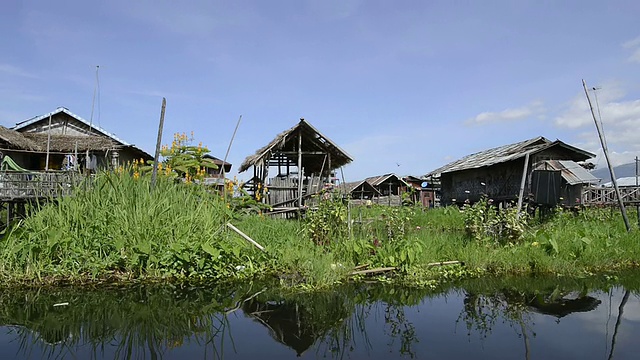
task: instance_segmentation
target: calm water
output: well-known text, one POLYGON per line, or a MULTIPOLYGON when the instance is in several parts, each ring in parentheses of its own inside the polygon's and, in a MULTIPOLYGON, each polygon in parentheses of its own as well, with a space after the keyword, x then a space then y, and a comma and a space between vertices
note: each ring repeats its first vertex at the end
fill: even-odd
POLYGON ((468 281, 439 291, 416 290, 380 285, 346 286, 330 293, 292 294, 273 292, 270 286, 250 284, 232 287, 195 287, 143 286, 90 290, 65 289, 33 291, 20 290, 4 291, 0 296, 0 359, 110 359, 115 358, 152 359, 285 359, 289 358, 392 359, 398 358, 447 359, 640 359, 640 272, 614 277, 596 276, 589 279, 527 278, 468 281))

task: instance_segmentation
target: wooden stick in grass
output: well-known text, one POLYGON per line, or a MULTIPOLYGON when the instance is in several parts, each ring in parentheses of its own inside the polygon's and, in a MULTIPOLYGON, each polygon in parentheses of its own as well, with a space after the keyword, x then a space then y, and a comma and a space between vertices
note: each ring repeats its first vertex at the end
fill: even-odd
POLYGON ((259 249, 264 252, 266 252, 266 251, 263 246, 262 246, 258 243, 245 234, 230 223, 225 224, 231 229, 237 233, 246 240, 255 246, 259 249))

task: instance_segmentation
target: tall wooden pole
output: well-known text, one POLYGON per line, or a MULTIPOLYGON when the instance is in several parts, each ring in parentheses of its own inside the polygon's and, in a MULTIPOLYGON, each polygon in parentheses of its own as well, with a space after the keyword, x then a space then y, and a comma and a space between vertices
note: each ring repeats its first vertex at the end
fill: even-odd
POLYGON ((155 153, 154 157, 154 161, 152 173, 151 185, 152 189, 154 188, 157 176, 158 168, 158 164, 160 152, 161 145, 164 120, 166 105, 166 100, 163 96, 162 102, 161 113, 158 131, 155 153))
POLYGON ((530 154, 528 151, 525 156, 524 163, 519 193, 517 205, 517 213, 519 217, 519 215, 521 211, 523 203, 524 193, 526 183, 526 179, 528 171, 529 162, 530 154))
POLYGON ((226 182, 225 184, 226 174, 225 167, 229 153, 237 131, 239 126, 242 119, 242 115, 240 115, 233 133, 223 160, 221 175, 222 175, 223 199, 226 204, 227 199, 226 198, 226 182))
POLYGON ((611 178, 618 201, 619 205, 623 218, 627 231, 630 232, 631 228, 627 215, 625 206, 619 190, 613 168, 610 161, 609 157, 608 150, 604 136, 599 122, 597 121, 592 104, 590 99, 585 80, 582 80, 584 90, 586 95, 592 116, 594 120, 599 137, 603 150, 605 157, 609 170, 611 178))
POLYGON ((51 128, 51 122, 52 116, 50 112, 49 118, 47 134, 48 134, 47 139, 47 148, 45 166, 45 171, 48 171, 49 169, 49 164, 50 148, 51 128))
POLYGON ((302 165, 302 127, 299 127, 298 136, 298 206, 300 210, 302 207, 302 185, 303 180, 302 178, 303 174, 302 165))
MULTIPOLYGON (((639 188, 638 190, 639 182, 639 176, 640 176, 638 163, 639 165, 639 160, 637 156, 635 158, 635 178, 636 192, 640 190, 639 188)), ((638 226, 640 229, 640 202, 636 207, 637 214, 638 220, 638 226)))

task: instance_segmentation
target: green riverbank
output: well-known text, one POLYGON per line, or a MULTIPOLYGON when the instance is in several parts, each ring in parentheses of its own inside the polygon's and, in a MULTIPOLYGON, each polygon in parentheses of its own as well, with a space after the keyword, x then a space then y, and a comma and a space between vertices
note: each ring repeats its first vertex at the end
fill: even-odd
MULTIPOLYGON (((498 212, 486 202, 465 209, 445 208, 427 210, 419 207, 357 207, 350 209, 340 200, 321 201, 318 208, 301 221, 274 219, 246 210, 255 209, 255 202, 244 198, 224 199, 200 186, 180 183, 162 176, 152 191, 149 178, 120 173, 100 173, 91 185, 74 191, 74 196, 60 199, 57 204, 46 205, 35 214, 12 227, 1 241, 0 281, 5 284, 40 285, 49 284, 156 281, 221 282, 260 278, 277 278, 280 285, 311 289, 330 287, 343 282, 362 279, 371 275, 353 274, 354 269, 395 268, 391 271, 374 273, 376 280, 418 287, 433 287, 453 279, 491 275, 524 274, 587 275, 597 272, 610 272, 637 267, 640 257, 638 230, 627 233, 619 213, 610 209, 587 209, 577 214, 559 211, 543 221, 516 216, 514 209, 498 212), (266 248, 264 253, 225 226, 228 221, 266 248), (465 265, 433 266, 429 263, 457 260, 465 265)), ((635 220, 635 211, 628 215, 635 220)))

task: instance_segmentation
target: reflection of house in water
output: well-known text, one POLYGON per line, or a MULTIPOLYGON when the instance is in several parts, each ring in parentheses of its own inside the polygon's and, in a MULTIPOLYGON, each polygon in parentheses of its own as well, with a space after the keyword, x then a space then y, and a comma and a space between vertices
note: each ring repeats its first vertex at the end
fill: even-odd
POLYGON ((300 356, 318 340, 328 334, 330 330, 340 324, 346 316, 343 312, 344 308, 335 303, 325 309, 321 306, 312 309, 296 302, 278 301, 261 302, 253 299, 243 304, 242 309, 247 315, 267 328, 271 336, 277 341, 296 351, 296 355, 300 356))
POLYGON ((528 301, 527 305, 534 311, 541 314, 549 315, 561 318, 572 313, 581 312, 587 312, 595 310, 601 301, 593 297, 587 295, 567 296, 556 298, 549 296, 546 297, 541 294, 538 294, 528 301))
POLYGON ((243 309, 246 314, 263 325, 268 328, 270 335, 277 341, 295 350, 297 355, 299 356, 315 343, 316 339, 323 335, 316 336, 312 325, 305 321, 305 310, 294 303, 280 302, 261 302, 253 300, 243 304, 243 309))

